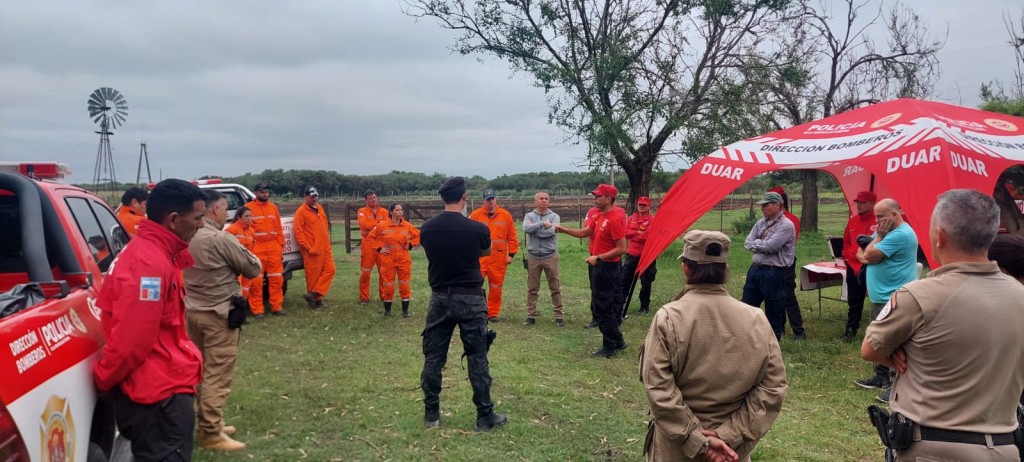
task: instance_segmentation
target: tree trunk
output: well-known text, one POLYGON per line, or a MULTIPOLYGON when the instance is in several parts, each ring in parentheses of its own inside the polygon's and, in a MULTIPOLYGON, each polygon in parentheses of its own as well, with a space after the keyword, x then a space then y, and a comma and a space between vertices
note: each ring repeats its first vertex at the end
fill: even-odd
POLYGON ((626 209, 628 214, 634 213, 636 207, 636 202, 639 197, 644 196, 649 196, 649 188, 652 175, 653 169, 657 156, 635 156, 630 161, 630 168, 624 168, 629 184, 629 193, 625 202, 618 205, 626 209))
POLYGON ((818 232, 818 207, 819 203, 818 190, 818 170, 802 170, 803 175, 801 211, 801 231, 807 231, 818 232))

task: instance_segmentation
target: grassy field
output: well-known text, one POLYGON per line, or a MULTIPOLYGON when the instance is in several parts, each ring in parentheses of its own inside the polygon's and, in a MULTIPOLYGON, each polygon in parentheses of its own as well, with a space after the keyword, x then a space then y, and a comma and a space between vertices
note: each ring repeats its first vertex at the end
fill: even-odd
MULTIPOLYGON (((614 359, 593 359, 588 354, 600 347, 600 333, 583 327, 589 320, 584 241, 559 236, 567 326, 556 327, 542 284, 541 315, 536 326, 525 326, 525 271, 518 261, 508 269, 501 322, 493 325, 499 334, 490 354, 496 412, 510 414, 510 425, 487 434, 473 434, 475 414, 458 336, 452 345, 441 397, 442 427, 425 430, 419 377, 422 365, 420 338, 429 291, 426 281, 426 262, 422 251, 414 252, 412 318, 383 317, 379 301, 362 308, 357 302, 358 258, 335 246, 338 273, 327 301, 331 309, 311 312, 300 299, 305 284, 301 274, 292 280, 286 299, 287 317, 270 317, 244 327, 238 369, 226 413, 227 421, 240 429, 236 438, 249 444, 245 452, 222 454, 196 449, 196 460, 321 461, 465 461, 494 460, 559 461, 640 461, 647 419, 647 402, 638 379, 637 349, 647 331, 650 316, 631 316, 622 326, 629 348, 614 359)), ((878 461, 882 450, 864 410, 876 395, 852 385, 852 380, 867 375, 871 368, 858 357, 859 340, 849 345, 840 341, 846 317, 846 303, 825 301, 819 318, 815 292, 798 292, 810 340, 795 343, 789 334, 782 342, 790 386, 782 414, 752 457, 759 461, 878 461)), ((801 263, 830 259, 824 236, 841 234, 847 211, 837 207, 822 207, 822 233, 803 233, 797 253, 801 263)), ((682 273, 675 256, 682 250, 677 242, 659 259, 653 304, 665 303, 681 289, 682 273)), ((743 236, 734 236, 730 292, 738 298, 751 257, 741 246, 743 236)), ((717 229, 723 222, 727 233, 741 212, 727 212, 723 217, 716 211, 703 218, 694 228, 717 229)), ((839 288, 829 288, 831 296, 838 296, 839 288)))

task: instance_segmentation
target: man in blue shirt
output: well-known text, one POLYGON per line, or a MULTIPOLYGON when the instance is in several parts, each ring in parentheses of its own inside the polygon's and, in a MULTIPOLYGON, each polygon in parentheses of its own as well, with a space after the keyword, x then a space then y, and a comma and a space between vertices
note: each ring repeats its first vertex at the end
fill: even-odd
MULTIPOLYGON (((888 198, 877 202, 874 211, 877 222, 877 228, 872 240, 866 247, 858 251, 857 259, 865 265, 868 298, 872 303, 871 318, 873 322, 888 302, 893 292, 910 282, 917 279, 917 254, 918 242, 916 234, 902 216, 900 207, 895 200, 888 198)), ((888 402, 888 390, 891 385, 889 368, 875 363, 876 376, 870 378, 855 380, 856 385, 870 389, 876 388, 885 390, 878 399, 888 402)))

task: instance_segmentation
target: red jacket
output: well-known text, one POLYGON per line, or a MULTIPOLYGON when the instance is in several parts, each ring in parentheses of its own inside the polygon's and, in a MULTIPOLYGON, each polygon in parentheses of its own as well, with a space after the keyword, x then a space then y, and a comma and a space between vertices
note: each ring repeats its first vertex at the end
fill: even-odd
POLYGON ((641 216, 638 212, 628 216, 625 227, 625 236, 629 241, 627 250, 627 254, 633 256, 640 256, 646 243, 647 237, 647 228, 650 222, 653 218, 653 214, 648 212, 646 216, 641 216))
POLYGON ((202 376, 202 356, 186 333, 184 293, 181 273, 183 269, 192 265, 191 255, 187 252, 188 244, 170 231, 147 218, 140 222, 138 234, 116 258, 96 300, 96 305, 101 311, 101 321, 106 340, 100 359, 94 366, 93 374, 98 390, 107 391, 117 386, 133 401, 151 405, 177 393, 193 393, 202 376))
POLYGON ((850 218, 844 232, 843 241, 843 252, 842 256, 847 266, 853 269, 858 275, 863 265, 857 258, 857 252, 859 248, 857 241, 857 236, 862 234, 871 236, 875 231, 876 227, 876 219, 872 210, 862 215, 855 215, 850 218))
POLYGON ((788 210, 784 210, 784 216, 791 221, 794 226, 795 237, 794 246, 798 242, 799 238, 800 230, 800 220, 793 214, 788 210))

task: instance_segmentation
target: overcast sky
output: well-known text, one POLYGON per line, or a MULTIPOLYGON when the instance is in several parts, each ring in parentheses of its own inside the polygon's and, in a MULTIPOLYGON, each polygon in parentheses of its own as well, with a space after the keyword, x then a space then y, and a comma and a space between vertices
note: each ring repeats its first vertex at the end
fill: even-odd
MULTIPOLYGON (((566 143, 564 133, 548 123, 544 92, 531 86, 526 76, 510 74, 507 64, 490 57, 461 56, 447 51, 455 36, 429 19, 418 21, 403 14, 398 0, 269 1, 221 2, 195 1, 74 1, 0 2, 0 160, 59 160, 73 166, 72 182, 91 182, 99 139, 87 110, 87 98, 97 87, 112 86, 127 97, 129 116, 111 139, 118 180, 135 181, 141 141, 146 141, 153 176, 189 178, 205 175, 235 175, 272 168, 322 169, 354 174, 378 174, 396 170, 494 177, 504 173, 581 170, 586 148, 566 143)), ((1021 0, 931 0, 913 3, 937 36, 949 31, 949 39, 940 57, 944 73, 935 99, 974 107, 981 82, 1011 79, 1013 58, 1002 16, 1005 11, 1020 19, 1021 0)))

